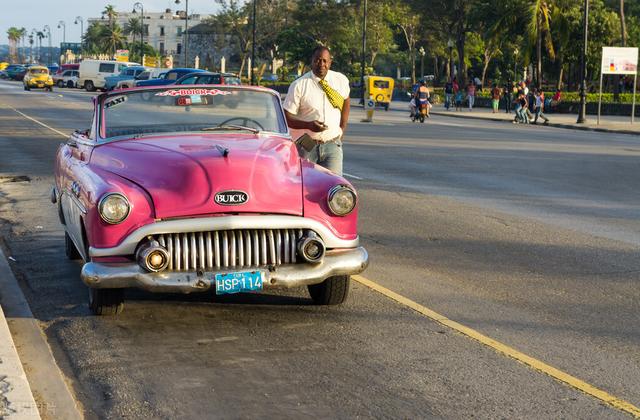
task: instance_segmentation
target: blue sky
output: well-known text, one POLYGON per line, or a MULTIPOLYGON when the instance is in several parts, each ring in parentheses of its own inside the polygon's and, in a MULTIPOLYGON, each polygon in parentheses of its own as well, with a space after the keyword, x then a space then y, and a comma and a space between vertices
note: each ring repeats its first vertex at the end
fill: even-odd
MULTIPOLYGON (((99 17, 106 4, 113 4, 118 11, 131 11, 136 0, 68 0, 32 2, 27 0, 19 0, 15 1, 3 0, 3 10, 0 16, 0 44, 8 44, 6 31, 10 26, 25 27, 29 33, 33 29, 41 30, 46 25, 50 25, 52 38, 52 45, 59 45, 63 37, 63 30, 57 28, 59 20, 66 21, 66 42, 80 42, 80 25, 74 25, 75 16, 81 16, 85 21, 85 30, 87 17, 99 17)), ((146 11, 160 12, 167 8, 184 10, 185 1, 181 0, 181 5, 176 5, 173 0, 141 0, 146 11)), ((214 0, 189 0, 189 13, 210 14, 214 13, 219 9, 214 0)), ((42 44, 46 46, 46 38, 42 44)))

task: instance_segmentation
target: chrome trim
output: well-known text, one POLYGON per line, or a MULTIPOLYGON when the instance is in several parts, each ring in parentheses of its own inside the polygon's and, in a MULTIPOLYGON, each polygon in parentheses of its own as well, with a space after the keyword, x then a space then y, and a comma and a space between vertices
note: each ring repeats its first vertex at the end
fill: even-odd
POLYGON ((79 199, 79 198, 74 195, 74 194, 67 190, 62 193, 66 195, 67 195, 71 200, 79 209, 81 213, 85 215, 87 214, 87 210, 79 199))
MULTIPOLYGON (((93 288, 127 288, 134 287, 144 289, 151 292, 167 292, 180 293, 203 292, 215 287, 215 274, 229 273, 229 270, 219 270, 207 271, 198 275, 197 271, 177 272, 166 272, 151 273, 144 270, 136 263, 103 263, 89 262, 84 265, 81 272, 81 278, 86 285, 93 288)), ((365 270, 369 261, 367 252, 363 247, 327 251, 321 264, 301 264, 280 266, 272 271, 262 270, 264 274, 264 289, 287 288, 317 284, 332 276, 357 274, 365 270)))
POLYGON ((355 209, 357 205, 358 199, 356 192, 350 187, 346 185, 340 184, 332 187, 329 191, 327 195, 327 205, 330 210, 334 215, 342 217, 347 215, 351 213, 355 209), (354 205, 352 209, 345 213, 336 213, 331 205, 331 201, 336 193, 344 189, 349 190, 353 194, 354 198, 354 205))
POLYGON ((126 220, 129 215, 131 211, 131 205, 129 201, 125 195, 120 193, 114 192, 104 194, 98 203, 98 212, 102 220, 107 223, 112 225, 119 224, 126 220), (127 204, 128 209, 126 214, 121 220, 116 222, 108 220, 103 216, 102 211, 102 206, 105 200, 112 196, 119 196, 124 199, 127 204))
MULTIPOLYGON (((352 240, 344 240, 339 238, 326 226, 318 221, 308 218, 297 216, 259 215, 248 215, 244 216, 234 216, 212 217, 172 220, 166 220, 148 224, 136 230, 123 240, 120 245, 110 248, 100 248, 90 247, 90 257, 104 257, 111 256, 132 255, 140 241, 144 238, 151 235, 187 232, 203 232, 240 229, 299 229, 300 236, 303 229, 310 229, 317 233, 324 243, 327 249, 338 248, 353 248, 359 245, 359 236, 352 240)), ((259 238, 256 230, 253 237, 254 244, 253 249, 262 251, 253 256, 254 261, 261 257, 266 262, 266 237, 259 238), (262 246, 258 247, 258 242, 262 242, 262 246)), ((292 254, 295 253, 295 243, 290 240, 290 245, 292 249, 292 254)), ((216 233, 215 246, 219 246, 216 233)), ((220 261, 216 261, 216 266, 220 266, 220 261)), ((176 248, 176 253, 180 253, 176 248)))

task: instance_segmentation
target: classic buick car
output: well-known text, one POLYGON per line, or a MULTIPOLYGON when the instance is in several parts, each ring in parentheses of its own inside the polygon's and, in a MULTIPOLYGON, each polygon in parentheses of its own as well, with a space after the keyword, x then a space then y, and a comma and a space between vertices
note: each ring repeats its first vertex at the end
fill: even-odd
POLYGON ((58 215, 64 227, 67 257, 85 260, 80 276, 89 289, 89 307, 95 315, 116 314, 122 310, 125 288, 140 288, 148 291, 186 293, 214 290, 216 294, 258 292, 273 288, 307 286, 314 304, 341 304, 347 297, 351 275, 363 271, 368 263, 368 252, 360 246, 357 231, 357 194, 349 181, 301 158, 289 133, 277 92, 257 87, 218 85, 142 88, 104 93, 94 98, 94 112, 90 130, 76 132, 58 149, 51 200, 57 205, 58 215))

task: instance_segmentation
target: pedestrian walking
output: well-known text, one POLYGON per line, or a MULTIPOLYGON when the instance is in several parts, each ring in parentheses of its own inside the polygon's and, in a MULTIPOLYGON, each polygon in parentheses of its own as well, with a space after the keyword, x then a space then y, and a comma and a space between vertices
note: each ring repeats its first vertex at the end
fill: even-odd
POLYGON ((311 58, 311 71, 294 81, 289 87, 287 96, 283 104, 288 127, 298 131, 294 139, 305 133, 309 135, 316 143, 312 150, 308 151, 299 147, 301 156, 330 170, 338 175, 342 175, 343 161, 342 139, 347 126, 350 108, 350 102, 349 95, 350 91, 348 78, 341 73, 330 70, 332 59, 329 49, 324 46, 318 46, 313 50, 311 58))
POLYGON ((451 80, 449 80, 445 85, 444 89, 445 99, 445 107, 448 111, 452 105, 452 103, 454 92, 453 84, 451 80))
POLYGON ((455 101, 456 111, 461 111, 463 99, 464 99, 464 95, 461 89, 458 89, 456 93, 455 94, 455 101))
POLYGON ((544 120, 544 125, 547 125, 549 123, 549 119, 543 114, 545 103, 544 105, 545 100, 543 91, 538 89, 534 90, 535 103, 534 110, 535 114, 535 118, 533 122, 535 124, 537 124, 538 119, 541 118, 544 120))
POLYGON ((471 113, 473 106, 475 102, 476 86, 472 81, 470 81, 467 87, 467 92, 468 108, 471 113))
POLYGON ((511 83, 510 81, 505 84, 504 89, 503 95, 505 103, 505 110, 507 114, 510 114, 511 112, 513 97, 513 90, 514 86, 512 82, 511 83))
POLYGON ((492 95, 492 103, 493 113, 497 113, 499 108, 499 104, 501 95, 501 90, 494 82, 491 93, 492 95))
POLYGON ((527 97, 524 92, 520 92, 517 98, 515 111, 516 117, 513 122, 518 123, 529 124, 528 108, 528 104, 527 97))

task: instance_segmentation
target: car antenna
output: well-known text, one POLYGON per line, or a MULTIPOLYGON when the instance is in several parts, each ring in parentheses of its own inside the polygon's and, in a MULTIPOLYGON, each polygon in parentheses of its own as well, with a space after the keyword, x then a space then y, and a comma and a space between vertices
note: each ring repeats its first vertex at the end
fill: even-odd
POLYGON ((229 149, 227 148, 225 148, 219 145, 216 145, 216 147, 220 152, 222 155, 222 156, 226 158, 229 154, 229 149))

